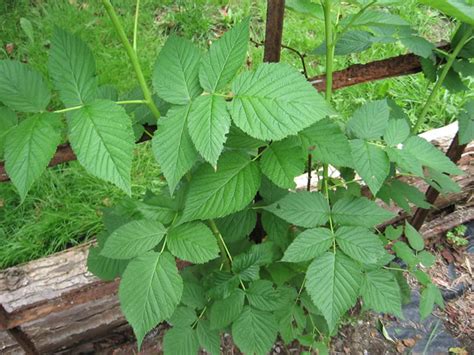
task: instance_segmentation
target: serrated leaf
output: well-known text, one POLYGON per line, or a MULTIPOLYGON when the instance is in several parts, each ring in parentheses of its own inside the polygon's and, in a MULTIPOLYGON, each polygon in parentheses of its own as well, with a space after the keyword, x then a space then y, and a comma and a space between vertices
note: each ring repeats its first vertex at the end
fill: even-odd
POLYGON ((299 191, 295 193, 290 193, 278 201, 263 208, 288 222, 306 228, 312 228, 320 225, 324 225, 328 220, 330 211, 328 203, 321 193, 315 192, 299 191))
POLYGON ((451 193, 449 192, 458 193, 461 191, 461 187, 447 175, 439 172, 433 169, 428 168, 428 172, 425 178, 426 182, 427 182, 437 190, 443 193, 451 193))
POLYGON ((357 172, 363 179, 366 183, 371 191, 374 195, 379 191, 390 171, 390 163, 385 151, 381 148, 366 141, 359 139, 350 141, 354 167, 357 172))
POLYGON ((119 289, 119 297, 121 308, 127 320, 131 325, 137 339, 139 349, 145 335, 159 323, 168 318, 172 315, 181 298, 183 287, 183 282, 181 277, 178 272, 174 258, 167 252, 161 253, 149 252, 130 261, 122 277, 119 289))
POLYGON ((361 289, 361 294, 366 307, 379 312, 390 313, 398 317, 403 317, 401 306, 401 298, 399 286, 392 273, 386 270, 375 270, 365 274, 363 278, 361 289))
POLYGON ((282 261, 289 262, 301 262, 311 260, 325 253, 329 247, 333 244, 334 237, 331 231, 326 228, 315 228, 306 230, 298 235, 285 252, 282 261))
POLYGON ((242 211, 235 213, 223 218, 217 219, 215 222, 220 232, 226 241, 231 243, 239 241, 244 239, 251 233, 255 226, 257 222, 257 214, 255 210, 249 208, 242 211))
POLYGON ((423 238, 419 232, 406 221, 405 224, 405 234, 411 247, 416 251, 420 251, 424 249, 424 242, 423 238))
POLYGON ((201 59, 201 52, 193 43, 183 38, 172 35, 167 40, 160 52, 156 61, 153 74, 153 86, 158 96, 170 103, 180 105, 188 104, 191 100, 199 95, 203 91, 199 84, 199 66, 201 59))
POLYGON ((224 299, 215 301, 211 307, 210 312, 210 325, 211 329, 222 329, 226 327, 231 324, 234 320, 238 318, 242 311, 244 304, 245 298, 245 294, 240 290, 235 290, 231 295, 224 299))
POLYGON ((186 355, 197 354, 199 350, 199 344, 198 337, 195 330, 189 326, 183 326, 179 327, 174 327, 171 329, 166 331, 165 335, 163 339, 163 349, 164 353, 172 355, 186 355))
POLYGON ((187 123, 191 107, 191 105, 174 107, 168 111, 167 116, 162 119, 162 122, 154 136, 152 142, 152 146, 153 152, 167 181, 171 193, 173 193, 177 185, 181 179, 191 168, 197 160, 198 155, 187 129, 187 123))
POLYGON ((466 144, 473 140, 474 140, 474 99, 465 105, 466 112, 461 112, 458 119, 459 129, 458 138, 460 144, 466 144))
POLYGON ((274 243, 283 251, 288 247, 291 242, 290 229, 290 224, 282 219, 267 211, 263 211, 261 219, 263 228, 267 235, 269 241, 274 243))
POLYGON ((212 44, 209 50, 202 59, 199 71, 199 79, 202 87, 207 91, 213 93, 223 88, 235 75, 244 62, 247 53, 249 36, 249 19, 246 19, 228 31, 219 39, 212 44))
POLYGON ((278 186, 282 188, 291 189, 295 188, 296 184, 294 178, 304 172, 305 164, 305 159, 301 153, 301 149, 288 140, 274 142, 266 148, 260 160, 260 166, 263 174, 264 174, 273 182, 278 186))
POLYGON ((430 58, 434 49, 435 49, 435 45, 430 42, 424 38, 418 36, 414 36, 404 37, 400 38, 401 43, 406 47, 413 53, 421 57, 426 58, 430 58))
POLYGON ((365 104, 356 110, 347 124, 347 129, 358 138, 363 139, 378 139, 384 135, 389 120, 390 110, 386 100, 379 100, 377 101, 372 101, 365 104))
POLYGON ((435 8, 441 11, 447 15, 452 16, 464 22, 474 25, 474 8, 472 2, 469 0, 420 0, 420 2, 435 8))
POLYGON ((378 236, 371 232, 367 229, 362 227, 345 227, 343 226, 338 229, 335 234, 336 240, 342 251, 350 257, 362 263, 374 263, 384 254, 385 250, 381 241, 378 236))
POLYGON ((243 281, 249 281, 258 280, 260 277, 260 267, 261 263, 259 261, 259 256, 255 254, 249 252, 247 253, 240 254, 235 257, 233 261, 232 268, 233 273, 237 276, 243 281))
POLYGON ((308 268, 306 275, 306 288, 313 302, 323 314, 328 324, 330 330, 334 329, 340 318, 348 309, 354 305, 359 294, 359 289, 362 279, 361 269, 355 263, 340 253, 335 254, 327 252, 322 256, 315 259, 308 268))
POLYGON ((405 172, 414 174, 418 176, 423 177, 423 170, 422 163, 410 152, 406 150, 393 147, 386 147, 385 150, 388 156, 390 161, 396 163, 398 167, 405 171, 405 172))
MULTIPOLYGON (((367 31, 356 30, 353 30, 342 33, 335 46, 334 54, 338 56, 343 56, 364 51, 372 46, 374 37, 371 33, 367 31)), ((312 54, 321 55, 326 55, 326 42, 324 41, 321 45, 313 50, 312 54)))
POLYGON ((0 160, 3 160, 5 142, 8 136, 9 130, 18 125, 18 119, 15 112, 6 107, 0 107, 0 160))
POLYGON ((384 209, 385 208, 380 207, 374 202, 362 197, 358 198, 345 197, 337 201, 332 208, 332 215, 335 222, 341 225, 358 226, 370 228, 389 219, 395 217, 394 213, 384 209))
POLYGON ((111 281, 118 277, 122 275, 124 271, 128 264, 128 260, 122 260, 107 258, 101 255, 101 248, 97 246, 95 247, 90 247, 87 260, 87 270, 102 280, 107 281, 111 281))
POLYGON ((59 92, 60 99, 64 103, 66 107, 78 106, 90 102, 97 97, 98 86, 95 63, 92 53, 88 46, 77 36, 62 29, 56 28, 53 33, 49 55, 48 69, 55 87, 59 92))
POLYGON ((183 293, 182 294, 181 303, 187 306, 191 307, 195 309, 200 309, 204 308, 207 302, 205 296, 204 288, 199 284, 195 282, 185 280, 184 281, 183 293))
MULTIPOLYGON (((409 23, 398 15, 392 14, 387 12, 379 11, 366 10, 356 14, 352 14, 345 17, 340 23, 341 27, 349 24, 353 27, 364 26, 409 26, 409 23)), ((378 1, 379 5, 382 1, 378 1)))
POLYGON ((230 106, 231 117, 237 126, 252 137, 265 140, 279 140, 294 134, 332 113, 331 109, 322 97, 296 69, 286 64, 278 63, 265 63, 258 66, 257 70, 244 72, 235 79, 232 84, 233 100, 230 106))
POLYGON ((102 250, 100 255, 114 259, 130 259, 140 255, 150 250, 154 247, 159 244, 166 232, 165 227, 159 222, 144 219, 140 220, 135 220, 123 225, 117 229, 108 237, 102 250))
POLYGON ((430 284, 426 287, 425 287, 421 294, 419 308, 420 316, 422 320, 428 317, 432 312, 436 303, 442 308, 444 308, 443 298, 438 288, 434 284, 430 284))
POLYGON ((303 333, 304 329, 306 326, 306 317, 304 311, 300 306, 294 304, 286 309, 281 310, 277 312, 276 317, 278 317, 279 332, 285 344, 289 344, 296 338, 303 333))
POLYGON ((183 221, 189 221, 195 219, 204 219, 224 217, 235 212, 242 210, 251 202, 257 191, 260 185, 260 173, 256 163, 250 160, 246 155, 235 152, 226 152, 220 158, 216 171, 209 165, 205 164, 201 165, 193 175, 186 200, 183 215, 183 221))
POLYGON ((262 179, 261 185, 259 191, 259 193, 265 202, 265 203, 270 204, 279 200, 289 193, 288 189, 283 189, 277 186, 270 180, 267 177, 263 176, 262 179))
POLYGON ((192 325, 197 319, 197 316, 195 310, 191 308, 182 306, 178 306, 175 310, 173 314, 167 321, 169 323, 174 327, 184 327, 192 325))
POLYGON ((225 99, 221 96, 209 95, 205 95, 195 99, 189 112, 188 125, 188 130, 191 138, 196 148, 203 158, 215 167, 219 157, 223 149, 225 140, 231 124, 231 120, 226 107, 225 99))
POLYGON ((216 258, 219 254, 219 248, 212 232, 204 223, 198 222, 192 222, 179 225, 173 228, 168 232, 167 241, 168 247, 172 254, 181 259, 184 260, 200 264, 216 258))
POLYGON ((88 172, 104 180, 111 182, 129 194, 131 189, 131 173, 132 157, 134 146, 134 138, 130 120, 124 109, 111 101, 103 100, 97 100, 92 103, 72 112, 68 120, 69 138, 73 149, 81 165, 85 167, 88 172))
POLYGON ((240 316, 232 325, 232 336, 234 341, 241 351, 246 354, 267 354, 270 350, 277 336, 278 329, 276 325, 276 321, 272 313, 253 309, 252 307, 246 306, 240 316), (252 329, 251 333, 248 329, 252 329))
POLYGON ((415 255, 408 245, 406 243, 399 241, 398 241, 393 244, 392 249, 398 257, 404 261, 409 267, 415 267, 417 263, 417 259, 415 255))
POLYGON ((266 142, 249 136, 237 127, 232 124, 229 130, 226 141, 225 146, 232 149, 238 149, 249 150, 258 148, 262 146, 266 145, 266 142))
POLYGON ((394 147, 403 142, 409 137, 410 133, 410 127, 408 123, 405 119, 394 119, 390 118, 388 122, 387 127, 384 134, 384 141, 390 146, 394 147))
POLYGON ((272 282, 267 280, 258 280, 254 281, 246 291, 246 295, 250 305, 258 309, 265 311, 274 311, 285 307, 285 300, 281 296, 280 292, 273 288, 272 282))
POLYGON ((5 160, 5 170, 15 186, 19 193, 22 201, 23 201, 34 182, 39 178, 48 165, 55 153, 57 146, 61 141, 61 136, 60 131, 53 126, 53 122, 56 118, 55 114, 45 113, 32 116, 22 121, 18 126, 11 130, 6 139, 4 150, 5 160))
POLYGON ((210 274, 210 283, 208 293, 211 298, 220 298, 220 299, 228 297, 239 285, 239 279, 234 275, 228 272, 217 270, 210 274))
POLYGON ((221 339, 219 331, 211 330, 209 321, 205 320, 200 320, 197 325, 196 330, 200 346, 208 353, 212 355, 220 355, 220 347, 221 339))
POLYGON ((29 65, 21 63, 17 61, 7 60, 0 60, 0 101, 13 110, 23 112, 40 112, 45 110, 50 100, 50 91, 41 74, 29 65))

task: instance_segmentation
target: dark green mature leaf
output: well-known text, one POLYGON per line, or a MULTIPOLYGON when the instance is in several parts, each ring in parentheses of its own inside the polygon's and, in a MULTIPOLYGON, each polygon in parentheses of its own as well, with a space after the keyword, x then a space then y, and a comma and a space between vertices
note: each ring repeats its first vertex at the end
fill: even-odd
POLYGON ((429 58, 432 56, 432 52, 435 48, 435 45, 430 42, 424 38, 417 36, 411 36, 405 37, 400 38, 401 43, 406 47, 412 52, 417 55, 424 58, 429 58))
POLYGON ((159 222, 143 219, 141 220, 135 220, 123 225, 117 229, 108 237, 102 250, 100 255, 114 259, 130 259, 145 253, 157 245, 162 239, 166 232, 165 227, 159 222))
POLYGON ((72 112, 68 120, 69 136, 72 147, 77 156, 78 160, 86 169, 89 173, 114 184, 129 194, 131 190, 131 176, 132 155, 134 147, 134 138, 130 119, 123 108, 113 102, 105 100, 97 100, 77 110, 72 112))
POLYGON ((423 250, 425 245, 424 242, 423 238, 419 232, 406 221, 405 222, 405 235, 407 238, 410 245, 414 250, 419 251, 423 250))
POLYGON ((219 248, 216 240, 212 232, 204 223, 198 222, 192 222, 179 225, 170 230, 167 237, 167 245, 172 254, 181 259, 184 260, 200 264, 216 258, 219 254, 219 248))
POLYGON ((474 140, 474 100, 470 100, 464 107, 466 112, 461 112, 458 119, 459 125, 459 144, 466 144, 473 140, 474 140))
POLYGON ((266 210, 285 220, 290 223, 307 228, 312 228, 319 225, 323 225, 328 221, 330 209, 327 201, 321 193, 315 192, 300 191, 295 193, 290 193, 278 201, 263 208, 266 210))
POLYGON ((49 55, 49 59, 48 68, 55 87, 59 92, 60 99, 67 107, 78 106, 90 102, 97 97, 98 85, 95 63, 91 50, 79 37, 64 30, 56 28, 53 33, 49 55))
MULTIPOLYGON (((338 40, 335 47, 334 55, 347 55, 364 51, 372 46, 374 36, 370 32, 358 30, 351 30, 343 33, 338 40)), ((315 49, 312 53, 318 55, 324 55, 326 52, 326 42, 324 41, 320 46, 315 49)))
POLYGON ((5 169, 20 195, 22 201, 24 200, 29 190, 33 184, 41 175, 54 155, 57 147, 61 140, 61 133, 54 125, 54 120, 57 118, 55 114, 45 113, 30 117, 21 122, 18 126, 11 130, 6 139, 4 150, 5 150, 5 169))
POLYGON ((312 2, 311 0, 286 0, 285 7, 291 10, 296 12, 314 17, 323 20, 324 18, 324 14, 322 6, 320 4, 312 2))
POLYGON ((255 226, 257 221, 257 214, 255 210, 249 208, 244 210, 216 220, 216 224, 220 232, 224 238, 228 242, 236 242, 244 239, 251 233, 255 226))
POLYGON ((286 189, 284 189, 277 186, 270 180, 264 176, 263 175, 261 186, 259 190, 259 193, 262 197, 265 203, 270 204, 279 200, 288 194, 290 192, 286 189))
POLYGON ((298 235, 285 252, 282 261, 289 262, 299 262, 311 260, 325 253, 329 247, 333 244, 334 236, 330 230, 326 228, 315 228, 306 230, 298 235))
POLYGON ((196 330, 200 346, 208 353, 212 355, 220 355, 220 347, 221 339, 219 331, 211 330, 209 321, 205 320, 200 320, 197 325, 196 330))
POLYGON ((50 91, 41 74, 29 65, 21 63, 17 61, 5 60, 0 60, 0 101, 11 109, 22 112, 39 112, 44 111, 50 100, 50 91))
POLYGON ((401 307, 401 298, 400 289, 395 278, 391 272, 386 270, 375 270, 369 272, 364 275, 362 285, 360 289, 365 306, 378 312, 390 313, 403 318, 401 307))
POLYGON ((380 100, 376 101, 372 101, 365 104, 356 110, 347 125, 347 129, 358 138, 365 139, 378 139, 383 136, 387 127, 390 113, 390 109, 386 100, 380 100))
POLYGON ((183 326, 179 327, 174 327, 171 329, 166 331, 165 335, 163 339, 163 349, 166 354, 179 355, 186 355, 197 354, 199 350, 199 342, 197 334, 195 330, 189 326, 183 326))
POLYGON ((241 130, 239 128, 232 124, 229 130, 226 141, 225 146, 226 147, 233 149, 252 150, 266 145, 266 141, 259 140, 248 135, 241 130))
POLYGON ((419 309, 420 315, 422 320, 426 318, 430 315, 434 308, 435 304, 438 304, 444 310, 444 304, 441 292, 435 285, 430 283, 422 292, 421 295, 419 309))
POLYGON ((250 305, 258 309, 265 311, 274 311, 282 308, 286 306, 285 298, 284 300, 281 294, 278 290, 274 289, 271 281, 265 280, 258 280, 254 281, 246 291, 246 295, 250 305))
POLYGON ((334 329, 339 319, 348 309, 354 305, 359 294, 359 288, 362 281, 362 276, 361 271, 355 263, 340 253, 335 254, 328 252, 322 256, 315 259, 308 268, 306 275, 306 289, 314 303, 322 313, 328 324, 330 330, 334 329))
POLYGON ((209 50, 202 59, 199 71, 199 79, 202 87, 208 92, 213 93, 225 87, 226 84, 230 82, 244 62, 248 48, 249 32, 249 19, 246 19, 224 34, 222 37, 212 44, 209 50))
POLYGON ((203 219, 223 217, 243 209, 249 204, 255 195, 260 185, 260 173, 256 163, 250 160, 246 155, 235 152, 228 152, 223 154, 218 163, 217 172, 211 166, 204 164, 194 173, 186 200, 183 215, 183 221, 189 221, 195 219, 203 219))
POLYGON ((420 2, 435 8, 441 11, 447 15, 452 16, 458 19, 463 22, 470 23, 468 24, 474 25, 474 7, 472 1, 468 0, 420 0, 420 2))
POLYGON ((270 350, 273 344, 276 339, 278 330, 276 320, 272 313, 258 310, 248 306, 246 306, 238 319, 232 324, 232 337, 236 344, 243 353, 248 354, 267 354, 270 350))
POLYGON ((123 275, 119 289, 119 298, 122 310, 127 320, 131 325, 136 336, 139 349, 146 333, 156 326, 160 322, 170 317, 173 313, 181 298, 183 287, 183 282, 181 277, 178 272, 174 258, 167 252, 161 253, 149 252, 130 261, 123 275))
POLYGON ((346 197, 337 201, 334 205, 332 211, 332 215, 336 223, 342 225, 366 227, 370 228, 389 219, 395 217, 394 213, 380 207, 374 202, 362 197, 360 198, 354 198, 346 197))
POLYGON ((413 153, 404 149, 400 149, 393 147, 386 147, 385 150, 388 156, 390 161, 396 163, 398 167, 408 173, 414 174, 418 176, 424 177, 422 164, 413 153))
POLYGON ((156 92, 161 98, 173 104, 183 105, 188 103, 203 91, 199 84, 199 66, 201 59, 201 52, 193 43, 185 39, 172 35, 168 39, 159 54, 154 68, 153 77, 153 85, 156 92))
POLYGON ((364 180, 374 195, 379 191, 390 171, 390 162, 384 150, 380 147, 360 139, 352 140, 350 142, 354 166, 357 172, 364 180))
POLYGON ((266 148, 260 160, 260 166, 263 174, 264 174, 273 182, 278 186, 287 189, 292 189, 296 187, 296 184, 294 178, 304 172, 305 164, 305 159, 301 153, 301 149, 289 140, 280 141, 274 142, 266 148))
POLYGON ((267 211, 263 211, 261 219, 263 227, 267 235, 269 241, 273 242, 276 245, 283 251, 288 247, 291 242, 290 229, 290 224, 284 220, 267 211))
POLYGON ((358 261, 367 264, 374 263, 386 252, 379 237, 366 228, 360 227, 345 227, 343 226, 338 229, 335 234, 336 240, 339 246, 345 254, 358 261))
POLYGON ((387 125, 384 136, 384 141, 390 146, 394 147, 403 142, 409 137, 410 133, 410 128, 409 124, 406 119, 400 118, 402 119, 394 119, 390 118, 387 125))
POLYGON ((4 145, 7 137, 10 130, 18 124, 18 119, 15 112, 6 107, 1 106, 0 109, 0 160, 3 160, 4 149, 4 145))
POLYGON ((296 338, 303 333, 304 329, 306 326, 306 317, 304 311, 298 304, 293 304, 286 309, 283 309, 277 312, 276 316, 278 319, 279 333, 285 343, 285 344, 289 344, 296 338))
POLYGON ((223 149, 224 143, 231 124, 231 120, 228 112, 226 108, 226 104, 225 100, 222 96, 208 95, 198 97, 193 103, 189 114, 188 123, 189 134, 196 148, 204 159, 209 162, 212 166, 216 166, 218 159, 223 149))
POLYGON ((231 295, 221 300, 218 300, 213 303, 210 312, 210 329, 221 329, 226 327, 231 324, 234 320, 238 318, 242 311, 244 304, 245 298, 245 294, 240 289, 236 289, 231 295))
POLYGON ((98 246, 90 247, 87 262, 87 270, 102 280, 107 281, 111 281, 118 277, 122 275, 124 271, 128 264, 128 260, 124 260, 112 259, 100 255, 102 248, 98 246))
POLYGON ((258 66, 257 70, 244 72, 235 79, 232 84, 232 91, 235 95, 230 107, 231 115, 235 124, 246 133, 256 138, 267 140, 279 140, 294 134, 327 116, 332 110, 322 97, 296 69, 286 64, 278 63, 266 63, 258 66))

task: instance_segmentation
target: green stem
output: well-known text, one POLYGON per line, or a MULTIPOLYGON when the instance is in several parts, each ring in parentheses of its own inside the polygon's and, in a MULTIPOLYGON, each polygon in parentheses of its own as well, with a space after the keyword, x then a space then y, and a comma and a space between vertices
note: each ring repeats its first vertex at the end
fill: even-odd
POLYGON ((132 104, 147 104, 147 101, 145 100, 123 100, 121 101, 116 101, 117 104, 123 104, 121 105, 132 104))
POLYGON ((159 119, 160 113, 153 100, 151 92, 148 87, 141 68, 138 58, 137 54, 130 43, 127 37, 116 13, 110 1, 111 0, 102 0, 103 5, 109 16, 111 20, 115 30, 119 37, 124 47, 133 67, 135 72, 145 99, 146 103, 156 119, 159 119))
POLYGON ((459 53, 470 38, 472 32, 472 28, 471 30, 466 32, 456 46, 453 51, 448 57, 448 59, 443 69, 424 106, 422 111, 415 124, 413 128, 413 133, 416 134, 420 129, 432 104, 440 89, 447 75, 459 53))
POLYGON ((226 270, 230 271, 232 262, 233 262, 232 257, 225 243, 221 234, 216 225, 214 220, 210 219, 212 220, 209 220, 209 227, 210 225, 212 231, 216 238, 221 252, 221 255, 222 261, 226 269, 226 270))
POLYGON ((133 48, 136 53, 137 50, 137 42, 138 26, 139 10, 140 4, 140 0, 137 0, 136 4, 135 17, 134 22, 133 41, 133 48))
POLYGON ((84 105, 78 105, 80 106, 75 106, 71 107, 58 110, 52 111, 54 113, 64 113, 80 109, 84 107, 84 105))

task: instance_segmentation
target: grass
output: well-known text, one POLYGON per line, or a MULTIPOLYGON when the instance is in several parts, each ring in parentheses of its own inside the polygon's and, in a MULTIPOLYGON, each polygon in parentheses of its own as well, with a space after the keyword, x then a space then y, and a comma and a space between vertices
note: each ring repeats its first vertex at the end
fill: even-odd
MULTIPOLYGON (((112 186, 89 176, 75 161, 46 171, 40 181, 35 184, 25 202, 21 204, 13 186, 9 184, 0 184, 0 269, 46 255, 87 240, 101 230, 101 208, 112 204, 124 195, 112 186)), ((134 73, 99 1, 69 0, 4 0, 0 5, 0 59, 10 58, 30 63, 46 75, 49 40, 55 25, 78 33, 94 51, 101 84, 112 84, 123 94, 135 87, 134 73), (21 17, 31 22, 33 29, 33 42, 28 37, 21 27, 21 17), (13 44, 11 54, 6 50, 13 44)), ((163 1, 141 0, 138 45, 139 57, 146 77, 150 78, 156 56, 167 37, 172 33, 191 39, 204 48, 234 23, 249 15, 252 19, 252 39, 262 42, 264 35, 265 1, 237 0, 197 0, 163 1)), ((334 96, 335 107, 347 118, 355 108, 366 101, 390 97, 403 106, 411 119, 415 119, 428 95, 431 85, 420 74, 364 84, 338 91, 334 96)), ((314 19, 287 11, 283 40, 285 44, 306 53, 310 52, 322 42, 324 24, 314 19)), ((415 0, 406 0, 398 10, 399 14, 410 21, 419 32, 433 41, 448 40, 453 25, 436 12, 420 7, 415 0)), ((143 144, 136 148, 132 178, 134 196, 138 196, 148 188, 155 190, 161 186, 159 168, 152 157, 149 144, 143 144)), ((439 127, 454 120, 461 104, 466 100, 467 94, 449 95, 442 89, 430 112, 428 121, 424 128, 439 127)), ((405 53, 405 49, 399 45, 380 45, 365 52, 336 60, 336 70, 354 63, 361 63, 405 53)), ((133 28, 134 2, 130 0, 116 0, 114 4, 131 39, 133 28)), ((307 55, 307 65, 310 77, 324 71, 324 60, 315 56, 307 55)), ((250 65, 261 63, 263 54, 262 48, 250 47, 250 65)), ((300 67, 299 57, 284 49, 281 60, 300 67)), ((60 107, 57 97, 53 101, 52 107, 60 107)))

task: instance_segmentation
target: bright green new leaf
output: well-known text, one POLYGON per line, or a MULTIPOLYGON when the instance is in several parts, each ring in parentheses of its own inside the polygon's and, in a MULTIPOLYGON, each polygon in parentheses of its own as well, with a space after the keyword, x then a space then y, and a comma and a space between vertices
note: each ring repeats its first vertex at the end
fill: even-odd
POLYGON ((422 292, 421 294, 419 308, 420 315, 422 320, 426 318, 430 315, 434 307, 436 303, 444 310, 444 304, 441 292, 434 284, 429 284, 422 292))
POLYGON ((162 239, 166 232, 165 227, 159 222, 151 220, 142 219, 129 222, 116 229, 107 239, 101 252, 101 255, 113 259, 130 259, 141 255, 155 247, 162 239))
POLYGON ((354 305, 359 294, 359 288, 362 281, 362 275, 358 265, 340 253, 335 254, 328 252, 322 256, 315 259, 308 268, 306 275, 306 289, 313 302, 323 314, 328 324, 330 330, 334 329, 340 318, 348 309, 354 305))
POLYGON ((245 155, 237 152, 227 152, 222 155, 218 163, 216 172, 210 165, 204 164, 193 174, 186 200, 183 215, 183 221, 189 221, 195 219, 206 219, 223 217, 243 209, 251 202, 259 187, 261 178, 258 166, 245 155))
POLYGON ((221 338, 219 332, 215 330, 211 330, 210 326, 210 322, 206 320, 200 320, 197 325, 196 330, 200 346, 208 353, 212 355, 220 355, 220 350, 221 338))
POLYGON ((54 125, 54 120, 57 118, 55 114, 45 113, 32 116, 24 120, 16 127, 12 129, 6 139, 4 150, 5 160, 5 169, 8 175, 17 189, 23 201, 32 185, 41 175, 48 165, 55 153, 57 146, 61 141, 61 133, 54 125))
POLYGON ((382 242, 379 237, 366 228, 360 227, 347 227, 343 226, 338 229, 335 234, 336 240, 343 252, 352 258, 362 263, 370 264, 375 262, 384 254, 385 250, 382 242))
POLYGON ((305 160, 301 152, 301 148, 295 145, 289 140, 280 141, 274 142, 266 148, 260 160, 260 166, 263 174, 264 174, 273 182, 278 186, 282 188, 291 189, 295 188, 296 184, 294 178, 304 172, 305 164, 305 160))
POLYGON ((364 180, 374 195, 379 191, 390 171, 390 162, 384 150, 380 147, 360 139, 350 140, 351 152, 352 150, 353 163, 357 172, 364 180))
POLYGON ((245 294, 241 290, 237 289, 231 295, 224 299, 215 301, 212 305, 210 312, 210 325, 211 329, 221 329, 226 327, 231 324, 234 320, 238 318, 242 311, 244 304, 245 298, 245 294))
POLYGON ((400 149, 393 147, 386 147, 385 150, 388 156, 390 161, 396 163, 399 168, 408 173, 414 174, 418 176, 424 177, 422 164, 413 153, 404 149, 400 149))
POLYGON ((176 355, 186 355, 197 354, 199 350, 199 342, 197 334, 195 329, 191 328, 191 326, 183 326, 181 327, 174 327, 171 329, 166 331, 165 335, 163 339, 163 350, 165 354, 176 355))
POLYGON ((388 122, 383 139, 388 145, 394 147, 403 142, 409 137, 410 133, 410 128, 409 124, 406 119, 400 118, 402 119, 394 119, 390 118, 388 122))
POLYGON ((311 260, 323 254, 333 243, 334 237, 330 230, 326 228, 316 228, 312 229, 309 229, 299 234, 286 250, 282 259, 282 261, 289 262, 301 262, 311 260))
POLYGON ((274 311, 282 308, 286 306, 286 303, 279 291, 273 288, 272 282, 267 280, 258 280, 254 281, 246 291, 246 295, 250 305, 258 309, 265 311, 274 311))
POLYGON ((134 147, 134 138, 130 119, 123 108, 110 101, 104 100, 97 100, 80 109, 72 112, 68 119, 69 137, 73 149, 77 156, 78 160, 86 169, 91 174, 114 184, 126 192, 130 194, 132 155, 134 147))
POLYGON ((435 49, 435 45, 430 42, 424 38, 417 36, 410 36, 408 37, 404 37, 400 38, 401 43, 406 47, 412 52, 417 55, 424 58, 430 58, 434 49, 435 49))
POLYGON ((199 71, 199 79, 202 87, 208 92, 213 93, 225 87, 236 74, 245 61, 248 47, 249 35, 249 19, 246 19, 228 31, 220 38, 212 44, 209 50, 202 59, 199 71))
POLYGON ((317 192, 299 191, 295 193, 290 193, 278 201, 263 208, 288 222, 306 228, 312 228, 321 225, 323 225, 328 221, 330 210, 328 203, 321 193, 317 192))
POLYGON ((235 95, 230 107, 231 116, 235 124, 246 133, 256 138, 267 140, 279 140, 294 134, 332 113, 331 109, 322 97, 302 75, 294 68, 286 64, 278 63, 266 63, 258 66, 257 70, 244 72, 235 79, 232 84, 232 91, 235 95))
POLYGON ((407 238, 410 245, 414 250, 419 251, 423 250, 425 245, 424 242, 423 238, 419 232, 406 221, 405 224, 405 235, 407 238))
POLYGON ((13 110, 24 112, 40 112, 45 110, 50 100, 50 91, 41 74, 29 65, 21 63, 17 61, 7 60, 0 60, 0 101, 13 110))
POLYGON ((452 16, 458 19, 463 22, 470 23, 468 24, 474 25, 474 8, 473 4, 471 0, 420 0, 420 2, 435 8, 441 11, 447 15, 452 16))
POLYGON ((170 103, 180 105, 188 104, 191 100, 199 95, 202 91, 199 82, 199 66, 201 59, 201 52, 193 43, 185 39, 173 35, 169 37, 160 52, 156 61, 153 74, 153 87, 158 96, 170 103))
POLYGON ((332 208, 332 215, 336 223, 342 225, 366 227, 370 228, 389 219, 395 217, 394 213, 384 209, 385 208, 380 207, 374 202, 362 197, 356 198, 345 197, 337 201, 332 208))
POLYGON ((145 335, 158 324, 172 315, 181 298, 183 287, 183 282, 181 277, 178 272, 174 258, 167 252, 161 253, 149 252, 130 261, 122 277, 119 289, 119 297, 121 308, 127 320, 131 325, 136 336, 139 349, 145 335))
POLYGON ((198 97, 192 104, 188 119, 188 131, 195 146, 203 158, 215 167, 219 157, 223 149, 224 143, 226 139, 226 135, 229 131, 231 123, 230 117, 226 107, 226 101, 222 96, 208 95, 198 97))
POLYGON ((56 28, 53 33, 49 58, 48 68, 55 87, 59 92, 60 100, 68 107, 77 106, 90 102, 96 98, 98 90, 98 83, 96 75, 96 70, 94 58, 90 49, 79 37, 64 30, 56 28))
POLYGON ((198 222, 192 222, 179 225, 170 230, 167 237, 167 245, 172 254, 181 259, 194 263, 204 263, 219 256, 219 248, 212 232, 204 223, 198 222))
POLYGON ((383 136, 388 125, 390 110, 386 100, 380 100, 376 101, 372 101, 365 104, 356 110, 347 124, 347 130, 358 138, 363 139, 378 139, 383 136))
POLYGON ((276 339, 278 330, 276 319, 272 313, 258 310, 248 306, 246 306, 238 319, 232 324, 232 336, 234 341, 242 353, 247 354, 267 354, 271 348, 276 339))
POLYGON ((392 273, 387 270, 376 270, 368 272, 364 275, 362 285, 360 289, 363 300, 366 307, 378 312, 390 313, 398 317, 403 317, 401 306, 401 298, 400 289, 396 280, 392 273))

